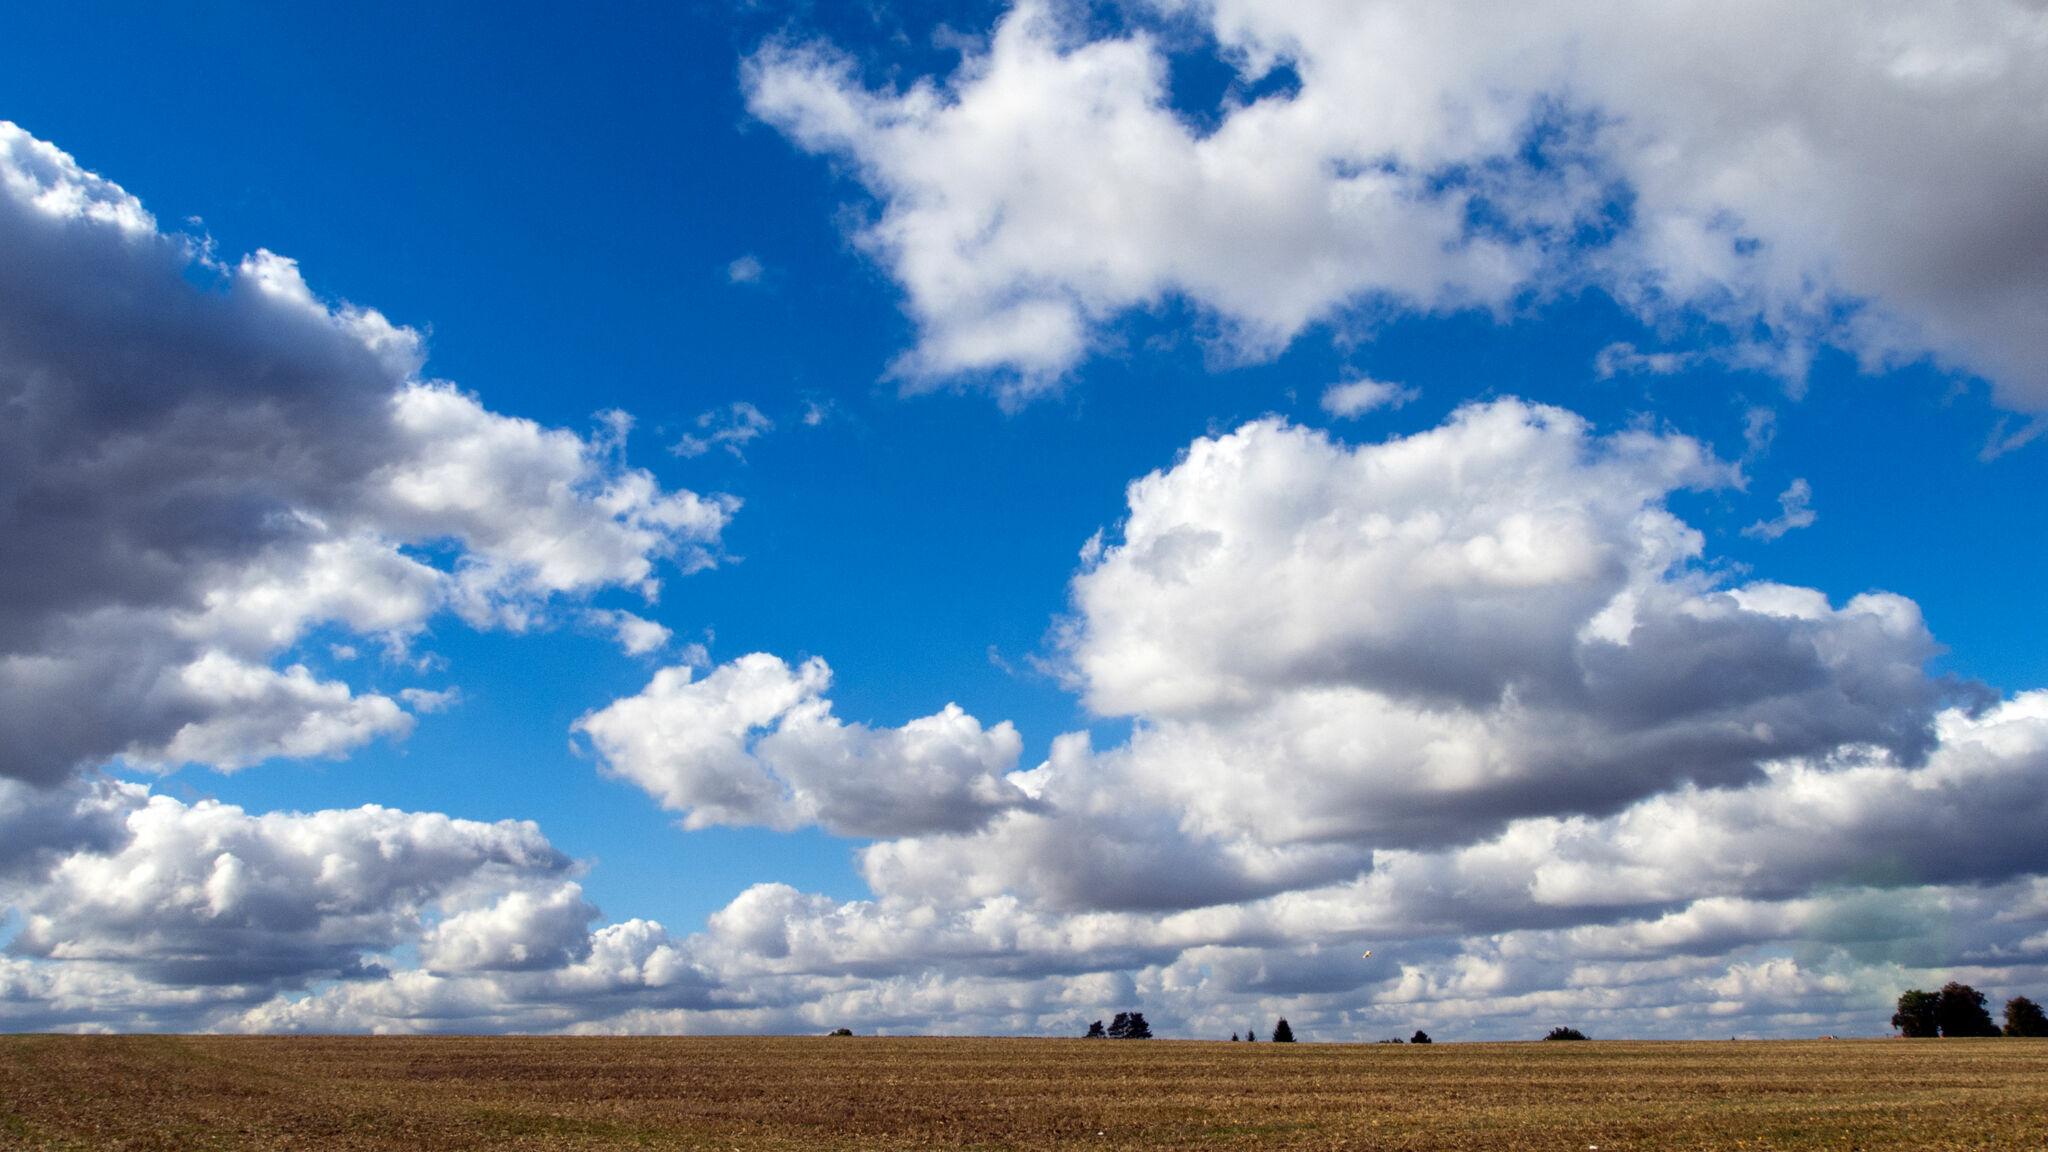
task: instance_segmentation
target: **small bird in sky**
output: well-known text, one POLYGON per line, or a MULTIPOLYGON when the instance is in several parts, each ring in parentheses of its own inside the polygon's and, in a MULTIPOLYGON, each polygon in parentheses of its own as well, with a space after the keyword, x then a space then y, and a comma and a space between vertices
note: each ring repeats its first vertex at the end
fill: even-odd
POLYGON ((1364 951, 1363 958, 1370 958, 1373 954, 1371 950, 1364 951))

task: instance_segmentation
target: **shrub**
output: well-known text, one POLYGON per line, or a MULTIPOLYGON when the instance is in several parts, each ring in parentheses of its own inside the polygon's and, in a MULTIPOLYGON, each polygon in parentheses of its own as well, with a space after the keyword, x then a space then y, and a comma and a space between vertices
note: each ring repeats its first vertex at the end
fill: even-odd
POLYGON ((2048 1018, 2040 1005, 2023 996, 2006 1001, 2004 1013, 2005 1023, 2003 1034, 2009 1037, 2048 1037, 2048 1018))
POLYGON ((1589 1039, 1586 1035, 1574 1028, 1566 1026, 1559 1026, 1554 1028, 1542 1039, 1546 1041, 1583 1041, 1589 1039))
POLYGON ((842 1027, 832 1031, 829 1035, 835 1037, 849 1037, 853 1035, 852 1029, 842 1027))
POLYGON ((1102 1020, 1099 1019, 1091 1023, 1084 1037, 1085 1038, 1107 1038, 1102 1020))
POLYGON ((1409 1043, 1416 1044, 1428 1044, 1433 1042, 1431 1037, 1425 1031, 1418 1029, 1410 1039, 1409 1043))
POLYGON ((1271 1038, 1273 1042, 1294 1042, 1295 1038, 1288 1022, 1284 1017, 1277 1021, 1271 1038))

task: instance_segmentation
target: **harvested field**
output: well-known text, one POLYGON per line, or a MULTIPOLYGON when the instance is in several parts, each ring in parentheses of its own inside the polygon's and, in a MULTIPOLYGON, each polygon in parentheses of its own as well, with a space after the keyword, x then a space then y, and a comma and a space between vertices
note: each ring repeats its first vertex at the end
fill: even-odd
POLYGON ((76 1037, 0 1036, 0 1149, 1012 1149, 1549 1149, 2038 1149, 2048 1145, 2048 1042, 2004 1040, 1352 1045, 1003 1039, 671 1038, 76 1037))

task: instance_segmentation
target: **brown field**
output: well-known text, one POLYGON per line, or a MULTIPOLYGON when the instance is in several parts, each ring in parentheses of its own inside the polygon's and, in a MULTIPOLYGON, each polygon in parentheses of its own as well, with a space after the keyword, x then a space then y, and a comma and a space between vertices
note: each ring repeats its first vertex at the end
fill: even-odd
POLYGON ((1466 1149, 1624 1152, 1639 1149, 2041 1149, 2048 1146, 2048 1041, 1990 1040, 1356 1045, 1000 1039, 662 1038, 77 1037, 0 1035, 0 1149, 1087 1149, 1466 1149))

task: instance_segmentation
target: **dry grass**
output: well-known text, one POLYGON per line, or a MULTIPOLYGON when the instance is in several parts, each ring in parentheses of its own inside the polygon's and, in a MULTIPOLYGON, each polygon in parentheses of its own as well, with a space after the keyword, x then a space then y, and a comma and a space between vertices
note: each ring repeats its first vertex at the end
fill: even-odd
POLYGON ((0 1036, 0 1149, 907 1149, 1478 1149, 1499 1150, 2041 1148, 2048 1145, 2048 1043, 2010 1040, 1356 1045, 964 1039, 786 1038, 301 1038, 0 1036))

